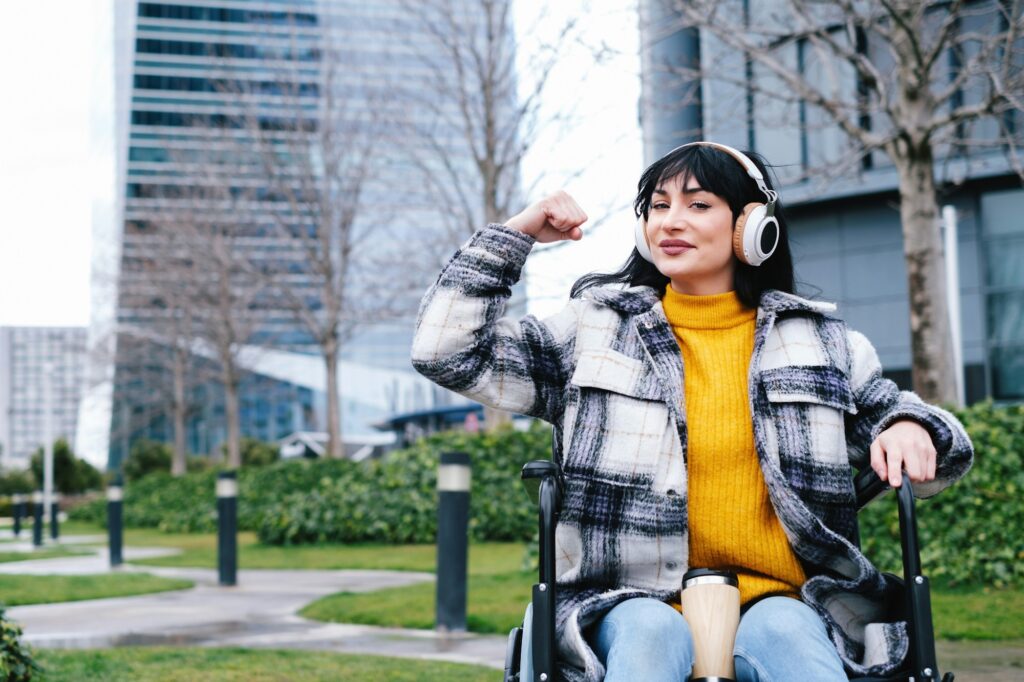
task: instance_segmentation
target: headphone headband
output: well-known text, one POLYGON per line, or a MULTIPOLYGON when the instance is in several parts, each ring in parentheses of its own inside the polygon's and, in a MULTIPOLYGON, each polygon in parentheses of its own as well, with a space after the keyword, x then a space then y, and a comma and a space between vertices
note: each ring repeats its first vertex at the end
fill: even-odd
POLYGON ((694 141, 678 146, 663 156, 667 155, 684 148, 692 146, 707 146, 723 152, 731 156, 742 165, 747 173, 755 182, 760 190, 768 198, 767 207, 769 216, 773 215, 778 194, 767 187, 763 175, 750 158, 735 148, 719 143, 708 141, 694 141))

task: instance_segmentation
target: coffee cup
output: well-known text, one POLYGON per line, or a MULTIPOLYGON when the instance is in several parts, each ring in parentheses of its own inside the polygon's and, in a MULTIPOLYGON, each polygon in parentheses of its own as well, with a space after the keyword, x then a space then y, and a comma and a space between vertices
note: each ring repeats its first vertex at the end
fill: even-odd
POLYGON ((684 575, 681 594, 682 612, 688 623, 694 646, 694 663, 691 682, 732 682, 735 678, 733 653, 736 633, 740 616, 740 598, 737 575, 733 572, 708 569, 692 569, 684 575))

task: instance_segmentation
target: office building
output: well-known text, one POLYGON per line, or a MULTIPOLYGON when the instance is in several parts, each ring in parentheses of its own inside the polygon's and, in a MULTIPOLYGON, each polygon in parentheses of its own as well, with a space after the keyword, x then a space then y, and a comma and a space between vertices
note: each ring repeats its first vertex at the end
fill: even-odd
MULTIPOLYGON (((887 374, 905 389, 911 386, 910 305, 899 208, 898 175, 892 161, 878 149, 826 184, 812 176, 828 160, 848 159, 845 139, 838 128, 804 102, 782 104, 764 93, 765 89, 791 90, 719 43, 710 34, 694 29, 665 32, 664 2, 646 0, 642 25, 645 97, 641 109, 647 162, 689 140, 706 139, 761 153, 773 164, 789 223, 799 293, 839 303, 839 315, 873 341, 887 374), (665 64, 707 64, 709 60, 730 77, 683 81, 664 68, 665 64), (732 56, 716 62, 714 54, 732 56)), ((940 204, 956 209, 962 352, 966 403, 989 397, 1001 402, 1024 400, 1024 266, 1024 189, 1003 148, 992 144, 1000 127, 991 121, 961 132, 957 148, 939 143, 934 166, 940 204)), ((832 74, 815 62, 813 45, 795 38, 779 41, 778 58, 808 79, 842 78, 839 87, 856 88, 850 74, 832 74)), ((983 30, 999 23, 994 3, 975 3, 958 24, 959 30, 983 30)), ((880 48, 864 37, 857 48, 884 70, 893 68, 880 48)), ((1002 130, 1024 139, 1024 111, 1003 116, 1002 130)), ((772 16, 772 3, 736 3, 763 18, 772 16)), ((958 73, 957 54, 943 55, 951 79, 958 73)), ((957 95, 961 103, 977 96, 968 80, 957 95)), ((858 121, 861 126, 885 126, 865 113, 858 121)))
POLYGON ((0 327, 0 468, 26 469, 33 452, 45 445, 48 427, 52 439, 66 438, 74 450, 79 405, 84 386, 86 355, 86 329, 82 327, 0 327), (51 409, 51 422, 47 423, 48 401, 51 409))
MULTIPOLYGON (((361 263, 348 297, 361 314, 374 313, 376 296, 400 312, 386 320, 358 325, 340 352, 343 433, 364 434, 389 415, 387 410, 426 409, 458 400, 425 384, 412 370, 408 358, 416 304, 437 271, 437 263, 410 268, 445 231, 419 173, 399 151, 415 143, 417 109, 396 96, 397 84, 422 82, 425 30, 411 22, 400 0, 366 4, 347 0, 171 1, 116 4, 117 171, 116 252, 109 261, 117 283, 113 305, 92 324, 91 344, 106 347, 113 360, 94 371, 108 386, 90 399, 91 452, 108 451, 114 467, 135 438, 146 436, 168 441, 173 437, 168 405, 174 375, 168 361, 182 337, 194 337, 206 311, 175 305, 175 291, 202 277, 173 275, 164 256, 196 239, 188 235, 230 225, 230 256, 223 276, 235 298, 224 315, 246 312, 231 325, 239 355, 242 434, 272 440, 297 431, 323 431, 326 426, 322 365, 312 332, 298 320, 290 302, 300 300, 316 315, 323 302, 304 243, 280 228, 286 222, 299 232, 316 230, 302 207, 303 195, 267 186, 267 172, 254 140, 275 148, 274 167, 298 186, 305 165, 324 161, 306 141, 321 127, 327 110, 347 109, 353 126, 370 126, 387 140, 373 151, 378 160, 362 190, 356 228, 370 235, 358 248, 381 256, 361 263), (246 296, 243 287, 270 272, 289 280, 287 296, 271 287, 246 296), (379 399, 379 384, 392 387, 386 402, 379 399), (395 187, 403 188, 402 201, 395 201, 395 187)), ((218 385, 216 343, 208 332, 204 340, 188 344, 190 370, 188 440, 195 452, 215 452, 225 437, 223 392, 218 385)), ((455 165, 471 168, 471 157, 453 135, 451 143, 455 165)), ((473 12, 473 2, 453 3, 458 12, 473 12)), ((191 265, 210 252, 181 257, 191 265)))

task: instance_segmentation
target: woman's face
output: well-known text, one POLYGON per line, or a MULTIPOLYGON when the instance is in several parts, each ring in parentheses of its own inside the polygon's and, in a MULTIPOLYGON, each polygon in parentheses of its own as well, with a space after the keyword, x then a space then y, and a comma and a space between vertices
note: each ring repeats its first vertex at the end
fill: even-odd
POLYGON ((670 278, 673 289, 680 293, 698 295, 724 293, 734 289, 733 277, 736 264, 732 246, 733 228, 733 217, 731 209, 725 199, 702 189, 694 178, 680 175, 661 182, 654 190, 646 226, 646 231, 655 265, 662 274, 670 278))

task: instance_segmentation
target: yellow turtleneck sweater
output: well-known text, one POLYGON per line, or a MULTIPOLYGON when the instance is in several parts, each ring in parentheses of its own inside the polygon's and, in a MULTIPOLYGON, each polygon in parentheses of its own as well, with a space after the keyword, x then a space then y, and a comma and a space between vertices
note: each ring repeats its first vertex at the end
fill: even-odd
POLYGON ((748 370, 753 351, 756 310, 743 307, 735 292, 701 296, 678 294, 668 284, 663 301, 665 312, 682 352, 688 440, 687 456, 689 541, 689 567, 733 570, 738 574, 742 604, 771 593, 797 597, 806 576, 772 507, 756 453, 748 395, 748 370))

